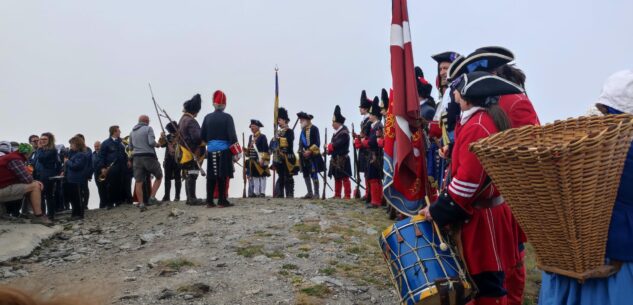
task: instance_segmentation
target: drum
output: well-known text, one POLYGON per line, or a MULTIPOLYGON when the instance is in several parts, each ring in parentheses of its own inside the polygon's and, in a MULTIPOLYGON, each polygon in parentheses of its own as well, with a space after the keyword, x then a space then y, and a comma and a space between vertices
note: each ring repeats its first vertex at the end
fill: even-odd
POLYGON ((391 271, 391 277, 401 298, 401 303, 406 305, 425 304, 433 305, 464 304, 471 298, 472 286, 467 279, 466 272, 456 253, 449 247, 440 247, 441 238, 430 222, 424 220, 423 216, 419 215, 412 218, 407 218, 398 222, 384 230, 379 240, 385 259, 391 271))

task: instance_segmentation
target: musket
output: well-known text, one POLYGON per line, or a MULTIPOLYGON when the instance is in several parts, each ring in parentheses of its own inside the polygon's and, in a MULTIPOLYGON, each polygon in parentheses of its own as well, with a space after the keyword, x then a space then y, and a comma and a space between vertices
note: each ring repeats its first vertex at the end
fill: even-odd
MULTIPOLYGON (((354 145, 352 144, 353 149, 354 165, 354 171, 355 179, 353 179, 356 184, 356 187, 354 191, 354 198, 358 199, 358 198, 362 197, 360 195, 360 188, 359 190, 360 184, 360 179, 358 165, 358 151, 354 145)), ((354 123, 352 123, 352 135, 355 135, 355 132, 354 123)), ((354 140, 352 136, 352 141, 354 140)))
POLYGON ((155 99, 151 85, 151 83, 148 83, 148 84, 152 99, 155 109, 161 129, 163 135, 166 135, 165 130, 163 126, 161 116, 159 112, 159 108, 155 99))
MULTIPOLYGON (((243 198, 246 198, 247 196, 246 190, 247 180, 246 163, 246 161, 245 157, 246 153, 243 153, 242 156, 242 161, 243 167, 242 165, 243 177, 243 198)), ((242 133, 242 147, 246 148, 245 143, 245 135, 246 134, 242 133)))
MULTIPOLYGON (((277 137, 278 123, 278 111, 279 97, 278 74, 279 69, 277 65, 275 67, 275 94, 274 111, 273 136, 273 140, 274 142, 277 137)), ((276 179, 276 170, 273 170, 272 176, 273 186, 273 197, 276 197, 276 189, 274 186, 276 179)), ((272 156, 272 151, 271 154, 272 156)), ((272 170, 272 165, 271 168, 272 170)))
MULTIPOLYGON (((197 168, 200 172, 201 176, 206 176, 206 173, 202 167, 199 161, 199 158, 184 140, 184 138, 181 133, 180 128, 177 128, 176 134, 177 138, 183 139, 182 143, 184 144, 185 148, 191 152, 192 156, 197 168)), ((159 107, 156 103, 156 107, 163 113, 163 116, 171 122, 173 121, 166 111, 163 108, 159 107)))
MULTIPOLYGON (((325 128, 325 132, 324 151, 323 155, 324 161, 324 173, 323 177, 324 185, 327 185, 327 140, 328 142, 327 133, 327 128, 325 128)), ((323 187, 323 191, 321 199, 324 200, 326 199, 326 189, 327 188, 323 187)))

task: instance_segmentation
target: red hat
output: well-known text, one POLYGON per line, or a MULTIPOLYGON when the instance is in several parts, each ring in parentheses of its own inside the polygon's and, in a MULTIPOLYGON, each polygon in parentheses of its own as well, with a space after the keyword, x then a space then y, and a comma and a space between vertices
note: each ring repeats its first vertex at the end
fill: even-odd
POLYGON ((226 105, 226 95, 220 90, 218 90, 214 92, 213 97, 213 104, 216 105, 226 105))

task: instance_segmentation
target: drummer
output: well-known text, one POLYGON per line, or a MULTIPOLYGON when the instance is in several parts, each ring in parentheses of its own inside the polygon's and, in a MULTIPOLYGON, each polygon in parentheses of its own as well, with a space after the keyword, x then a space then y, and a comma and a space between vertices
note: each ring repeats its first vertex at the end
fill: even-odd
POLYGON ((451 175, 452 179, 447 189, 442 192, 436 202, 420 211, 427 219, 433 219, 440 226, 452 225, 461 227, 461 243, 463 247, 464 261, 479 291, 473 304, 507 304, 507 292, 504 286, 504 271, 518 262, 517 236, 514 234, 512 216, 510 209, 488 177, 475 155, 469 151, 469 145, 478 140, 510 128, 510 122, 501 108, 490 97, 524 92, 519 86, 486 72, 474 72, 458 77, 451 85, 454 89, 455 99, 461 109, 461 116, 457 124, 455 142, 452 156, 451 175))
MULTIPOLYGON (((615 274, 607 278, 590 279, 581 284, 577 280, 561 275, 543 272, 542 277, 542 285, 539 297, 539 304, 545 305, 554 304, 626 304, 633 299, 633 250, 633 146, 628 152, 614 207, 610 225, 606 251, 606 260, 614 264, 621 264, 619 271, 615 274)), ((596 105, 601 114, 633 114, 633 70, 627 70, 616 73, 607 79, 596 105)))

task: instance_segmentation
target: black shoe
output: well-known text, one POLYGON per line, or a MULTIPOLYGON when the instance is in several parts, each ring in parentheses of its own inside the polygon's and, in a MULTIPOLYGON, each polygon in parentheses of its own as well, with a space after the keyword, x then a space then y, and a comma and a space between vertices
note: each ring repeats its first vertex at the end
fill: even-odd
POLYGON ((177 195, 174 199, 175 203, 176 202, 180 201, 180 197, 178 196, 177 195))
POLYGON ((163 202, 167 202, 170 201, 169 198, 170 197, 164 197, 160 200, 163 202))
POLYGON ((306 194, 303 198, 302 196, 302 199, 313 199, 314 197, 314 195, 309 193, 310 194, 306 194))
POLYGON ((106 210, 110 210, 114 207, 111 205, 107 205, 106 208, 106 210))
POLYGON ((191 205, 195 206, 198 205, 202 205, 206 203, 202 200, 198 199, 188 199, 186 202, 187 205, 191 205))
POLYGON ((256 197, 262 198, 265 198, 266 197, 265 194, 261 194, 256 197))
POLYGON ((218 201, 218 207, 228 207, 235 206, 229 202, 229 201, 225 199, 222 199, 218 201))

